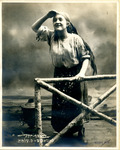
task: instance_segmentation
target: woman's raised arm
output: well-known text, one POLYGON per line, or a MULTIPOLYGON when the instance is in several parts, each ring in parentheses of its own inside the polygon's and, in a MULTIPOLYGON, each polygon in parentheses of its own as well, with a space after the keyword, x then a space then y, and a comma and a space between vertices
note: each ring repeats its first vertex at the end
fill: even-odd
POLYGON ((38 30, 45 21, 49 18, 51 18, 55 16, 56 15, 56 11, 52 11, 54 10, 50 11, 44 16, 38 19, 32 26, 33 31, 35 32, 39 31, 38 30))

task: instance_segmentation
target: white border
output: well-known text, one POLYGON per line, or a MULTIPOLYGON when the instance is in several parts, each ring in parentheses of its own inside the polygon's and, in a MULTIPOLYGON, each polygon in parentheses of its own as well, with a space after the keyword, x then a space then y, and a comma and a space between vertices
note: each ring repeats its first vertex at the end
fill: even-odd
POLYGON ((116 43, 117 41, 116 47, 117 45, 117 55, 116 53, 117 57, 117 65, 116 63, 117 67, 117 90, 116 94, 117 102, 116 101, 117 105, 116 104, 117 108, 117 124, 118 122, 116 133, 117 131, 116 135, 117 139, 117 146, 120 150, 120 132, 119 134, 120 130, 119 127, 120 123, 119 125, 120 121, 120 117, 119 119, 120 115, 120 111, 119 113, 120 105, 120 101, 119 103, 120 97, 119 93, 120 91, 120 87, 119 82, 120 84, 120 79, 119 74, 120 76, 120 71, 119 66, 120 62, 119 57, 120 59, 120 55, 119 52, 120 54, 119 43, 119 39, 120 41, 119 36, 120 31, 119 28, 120 22, 119 18, 120 20, 119 15, 120 10, 119 7, 119 0, 117 3, 117 28, 116 26, 117 32, 117 39, 116 43))
MULTIPOLYGON (((0 81, 0 89, 1 87, 0 94, 1 98, 0 107, 0 119, 1 123, 0 130, 1 135, 0 136, 0 149, 5 150, 12 150, 14 149, 19 150, 23 149, 27 150, 32 149, 32 150, 39 149, 45 150, 52 149, 56 149, 54 150, 60 149, 64 150, 69 149, 76 150, 80 149, 85 150, 97 150, 95 149, 104 150, 120 150, 120 137, 119 120, 120 115, 119 111, 120 107, 120 101, 119 103, 120 98, 119 94, 120 88, 120 84, 119 86, 120 80, 120 76, 119 78, 120 71, 119 66, 118 64, 120 63, 119 56, 120 58, 119 49, 119 31, 120 33, 119 28, 120 23, 119 16, 119 0, 86 0, 79 0, 71 1, 73 0, 63 1, 65 0, 57 1, 53 0, 55 1, 48 0, 48 1, 39 0, 34 1, 26 0, 11 0, 13 1, 5 0, 0 0, 0 10, 1 8, 0 20, 2 23, 2 3, 116 3, 117 5, 117 22, 116 29, 117 33, 116 37, 117 37, 116 43, 117 55, 116 53, 117 57, 116 65, 117 71, 117 90, 116 95, 117 103, 116 101, 117 115, 117 123, 116 138, 117 138, 116 142, 116 147, 2 147, 2 110, 2 81, 0 81)), ((0 31, 1 47, 0 55, 2 58, 2 25, 0 25, 0 31)), ((0 74, 2 78, 2 60, 1 58, 0 65, 0 74)))
MULTIPOLYGON (((0 140, 1 138, 2 139, 2 79, 0 81, 0 100, 1 98, 0 107, 0 122, 1 124, 0 129, 0 134, 1 132, 0 136, 0 140)), ((2 25, 0 25, 0 37, 1 41, 0 50, 1 48, 0 55, 1 56, 0 63, 0 77, 2 78, 2 25)), ((0 2, 0 21, 2 24, 2 5, 0 2)), ((2 144, 2 140, 1 140, 0 141, 0 147, 2 144)))
POLYGON ((106 1, 102 0, 74 0, 76 1, 68 0, 69 1, 65 0, 60 0, 62 1, 58 0, 60 1, 56 0, 53 1, 49 0, 46 1, 42 0, 36 0, 34 1, 30 0, 32 1, 28 0, 20 0, 22 1, 16 0, 11 0, 13 1, 7 0, 1 0, 2 3, 16 3, 14 2, 19 3, 118 3, 119 0, 104 0, 106 1))

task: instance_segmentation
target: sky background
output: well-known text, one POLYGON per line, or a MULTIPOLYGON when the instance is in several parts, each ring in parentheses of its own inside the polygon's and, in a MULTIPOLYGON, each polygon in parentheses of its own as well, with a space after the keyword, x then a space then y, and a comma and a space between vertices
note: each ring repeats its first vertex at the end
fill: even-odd
MULTIPOLYGON (((96 63, 98 70, 98 74, 116 74, 116 36, 117 8, 116 3, 3 3, 2 6, 2 57, 3 89, 17 88, 22 87, 34 87, 34 78, 39 77, 53 77, 53 67, 51 62, 51 58, 49 52, 49 46, 44 42, 37 42, 35 38, 36 38, 36 34, 32 31, 31 26, 36 20, 46 14, 48 11, 53 10, 62 11, 68 13, 70 17, 71 21, 77 29, 79 33, 83 38, 90 46, 94 54, 96 59, 96 63)), ((43 24, 53 30, 52 22, 51 18, 43 24)))

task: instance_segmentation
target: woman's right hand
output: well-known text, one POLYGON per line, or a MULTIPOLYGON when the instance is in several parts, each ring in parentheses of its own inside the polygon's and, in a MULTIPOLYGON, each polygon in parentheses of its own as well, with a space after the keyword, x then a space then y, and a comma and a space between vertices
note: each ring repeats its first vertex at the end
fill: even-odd
POLYGON ((47 17, 50 18, 54 17, 55 16, 57 12, 54 10, 52 10, 48 12, 47 17))

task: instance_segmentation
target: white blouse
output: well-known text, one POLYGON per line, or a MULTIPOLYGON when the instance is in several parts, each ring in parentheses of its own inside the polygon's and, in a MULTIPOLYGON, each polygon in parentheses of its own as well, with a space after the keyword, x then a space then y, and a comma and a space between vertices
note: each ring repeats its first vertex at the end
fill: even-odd
POLYGON ((69 34, 69 35, 66 39, 62 40, 59 40, 55 41, 54 38, 54 32, 50 31, 47 27, 43 26, 41 27, 40 27, 37 33, 37 35, 41 41, 47 41, 49 43, 50 47, 50 51, 53 64, 56 67, 60 67, 65 66, 66 68, 70 68, 77 65, 83 61, 84 59, 88 59, 90 58, 89 51, 85 49, 85 47, 82 39, 79 35, 75 34, 69 34))

